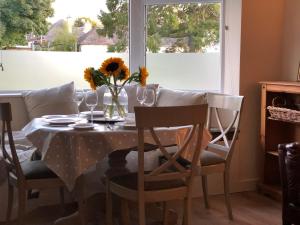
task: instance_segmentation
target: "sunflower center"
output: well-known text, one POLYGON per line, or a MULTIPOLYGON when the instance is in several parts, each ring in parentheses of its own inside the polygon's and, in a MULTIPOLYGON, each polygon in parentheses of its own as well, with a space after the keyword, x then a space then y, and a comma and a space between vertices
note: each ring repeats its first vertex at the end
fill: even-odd
POLYGON ((112 72, 116 71, 119 67, 119 64, 114 62, 113 62, 109 64, 108 64, 106 68, 107 71, 112 72))

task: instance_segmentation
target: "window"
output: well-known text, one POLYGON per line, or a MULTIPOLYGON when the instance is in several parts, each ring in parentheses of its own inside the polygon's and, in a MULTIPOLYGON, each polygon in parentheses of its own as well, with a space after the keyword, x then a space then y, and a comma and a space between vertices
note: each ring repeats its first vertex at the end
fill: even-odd
POLYGON ((146 64, 153 75, 150 78, 151 82, 157 82, 163 86, 177 89, 216 90, 221 90, 221 43, 220 39, 221 29, 220 30, 222 6, 221 2, 213 3, 202 1, 198 3, 190 3, 188 2, 176 4, 161 4, 165 1, 160 1, 160 4, 149 4, 146 8, 146 42, 147 46, 146 57, 146 64))
POLYGON ((1 20, 0 33, 0 46, 4 71, 0 71, 1 80, 0 85, 0 90, 17 90, 36 89, 50 87, 74 80, 76 87, 83 88, 87 88, 90 86, 83 80, 83 72, 85 68, 90 67, 99 68, 103 60, 109 57, 122 57, 126 63, 129 64, 129 41, 128 18, 129 13, 128 0, 121 0, 117 1, 81 0, 72 1, 66 0, 56 0, 50 5, 50 1, 40 1, 44 4, 38 5, 33 5, 37 2, 4 0, 0 2, 0 16, 1 20), (30 10, 36 9, 36 14, 45 12, 44 18, 30 18, 30 10), (27 23, 34 23, 30 30, 26 28, 27 23), (17 36, 7 28, 5 27, 11 27, 17 36), (22 24, 22 26, 15 26, 14 22, 22 24), (52 18, 51 13, 51 6, 54 11, 52 18), (18 4, 18 11, 15 7, 16 1, 18 4), (9 16, 13 10, 16 14, 9 16), (40 24, 48 24, 44 26, 40 24))
MULTIPOLYGON (((45 24, 50 22, 50 26, 32 27, 22 35, 12 38, 4 26, 12 26, 13 21, 29 22, 25 13, 14 14, 14 18, 8 18, 11 0, 2 0, 0 6, 0 16, 3 30, 0 27, 0 48, 6 48, 1 51, 4 71, 0 71, 1 80, 0 85, 0 90, 14 90, 35 89, 49 87, 73 80, 75 81, 76 87, 85 88, 89 86, 83 79, 83 69, 90 66, 99 67, 102 61, 109 57, 122 57, 132 71, 137 70, 138 66, 146 65, 150 73, 149 82, 158 83, 168 88, 186 89, 221 90, 222 54, 222 0, 151 0, 139 1, 117 0, 78 0, 71 3, 67 0, 57 0, 53 3, 54 17, 45 19, 45 24)), ((16 0, 19 4, 20 9, 28 9, 23 1, 16 0)), ((52 14, 41 6, 40 6, 46 16, 52 14)))

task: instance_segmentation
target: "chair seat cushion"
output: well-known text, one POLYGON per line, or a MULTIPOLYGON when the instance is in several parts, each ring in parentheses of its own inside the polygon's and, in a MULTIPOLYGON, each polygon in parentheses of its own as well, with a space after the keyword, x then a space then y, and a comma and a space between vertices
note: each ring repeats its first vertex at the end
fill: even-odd
POLYGON ((24 162, 20 164, 21 165, 24 175, 26 179, 42 179, 51 178, 55 178, 58 176, 46 166, 44 162, 40 160, 36 161, 30 161, 28 160, 24 162))
POLYGON ((209 151, 203 150, 201 153, 200 159, 201 163, 202 166, 206 166, 218 164, 226 162, 224 161, 226 160, 219 155, 213 152, 209 151))
MULTIPOLYGON (((184 182, 181 180, 170 180, 166 181, 148 182, 145 182, 145 191, 152 191, 166 189, 176 188, 185 186, 184 182)), ((127 173, 129 174, 113 177, 111 180, 111 182, 115 183, 122 186, 130 189, 137 190, 138 184, 138 174, 136 173, 127 173)))

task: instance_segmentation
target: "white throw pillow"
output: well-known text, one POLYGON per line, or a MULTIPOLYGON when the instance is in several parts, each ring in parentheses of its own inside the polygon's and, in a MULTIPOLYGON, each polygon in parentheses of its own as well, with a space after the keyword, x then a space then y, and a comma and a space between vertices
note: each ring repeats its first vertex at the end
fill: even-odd
POLYGON ((77 104, 73 101, 74 95, 74 82, 72 82, 67 84, 53 88, 36 90, 24 92, 23 95, 28 114, 30 119, 43 116, 43 115, 60 114, 76 114, 78 111, 77 104))
POLYGON ((159 91, 157 102, 156 106, 174 106, 195 105, 199 105, 207 103, 206 96, 207 95, 203 92, 193 91, 185 91, 173 90, 164 88, 160 88, 159 91))

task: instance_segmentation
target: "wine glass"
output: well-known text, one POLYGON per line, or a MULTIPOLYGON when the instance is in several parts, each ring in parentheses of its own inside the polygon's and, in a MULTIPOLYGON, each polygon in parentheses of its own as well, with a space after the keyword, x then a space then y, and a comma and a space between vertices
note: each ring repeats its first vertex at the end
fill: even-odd
POLYGON ((140 104, 141 105, 143 105, 145 97, 144 96, 145 91, 145 87, 141 86, 137 86, 136 92, 136 96, 137 100, 140 104))
POLYGON ((144 98, 143 103, 144 105, 149 107, 154 106, 155 102, 156 95, 155 94, 155 90, 151 88, 146 88, 144 91, 144 98))
POLYGON ((88 108, 90 109, 91 113, 91 123, 93 123, 93 111, 96 106, 97 106, 98 102, 98 98, 97 91, 95 90, 89 90, 85 92, 85 102, 88 108))
POLYGON ((78 91, 77 89, 74 93, 74 101, 76 102, 78 109, 78 115, 77 115, 79 119, 80 113, 79 107, 82 102, 84 98, 84 94, 83 90, 78 89, 78 91))

